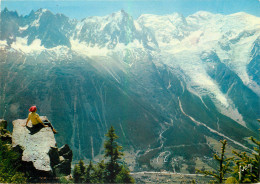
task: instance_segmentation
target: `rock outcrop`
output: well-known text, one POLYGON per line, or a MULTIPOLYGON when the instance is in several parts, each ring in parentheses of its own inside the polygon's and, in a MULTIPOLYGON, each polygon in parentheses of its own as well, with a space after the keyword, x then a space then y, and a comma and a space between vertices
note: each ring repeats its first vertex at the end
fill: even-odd
MULTIPOLYGON (((66 145, 58 149, 54 135, 50 127, 45 127, 36 129, 32 127, 31 122, 29 122, 27 127, 25 126, 26 122, 26 119, 19 119, 14 121, 13 122, 12 145, 14 149, 18 150, 21 154, 21 160, 23 164, 25 170, 33 177, 54 177, 63 175, 70 175, 71 171, 72 152, 68 145, 66 145)), ((47 120, 46 116, 39 117, 43 120, 47 120)))

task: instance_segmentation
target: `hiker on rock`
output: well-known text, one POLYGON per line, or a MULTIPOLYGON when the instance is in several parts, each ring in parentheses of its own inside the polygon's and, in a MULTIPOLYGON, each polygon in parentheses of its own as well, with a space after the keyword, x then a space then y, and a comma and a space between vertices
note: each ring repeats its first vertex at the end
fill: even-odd
POLYGON ((55 135, 57 132, 53 127, 51 123, 47 120, 44 120, 44 122, 40 119, 39 115, 36 113, 37 109, 36 106, 32 106, 31 108, 30 106, 29 112, 30 112, 27 119, 26 124, 25 126, 27 127, 28 122, 31 120, 33 127, 34 128, 40 128, 47 127, 51 127, 52 130, 55 135))

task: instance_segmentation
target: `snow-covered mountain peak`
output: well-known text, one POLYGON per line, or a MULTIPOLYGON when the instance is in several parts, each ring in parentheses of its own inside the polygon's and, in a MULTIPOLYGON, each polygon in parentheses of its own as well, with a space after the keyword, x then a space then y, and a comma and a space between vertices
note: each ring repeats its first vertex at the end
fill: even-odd
POLYGON ((104 16, 103 26, 102 26, 103 28, 105 23, 105 25, 110 25, 112 27, 117 27, 117 30, 123 29, 124 31, 125 27, 126 27, 133 24, 133 19, 128 13, 123 10, 116 12, 109 15, 105 17, 104 16))
POLYGON ((131 17, 128 13, 123 10, 122 10, 115 12, 110 15, 110 17, 114 17, 112 18, 116 20, 121 20, 125 17, 131 17))
POLYGON ((125 20, 131 20, 133 21, 132 17, 127 13, 123 10, 120 11, 116 12, 115 12, 109 15, 103 16, 94 16, 88 17, 84 19, 79 23, 82 24, 87 24, 92 22, 93 23, 97 23, 101 25, 107 24, 112 22, 115 23, 120 23, 124 21, 125 20))
POLYGON ((237 20, 236 21, 236 22, 242 24, 246 26, 258 26, 259 28, 260 24, 260 17, 258 17, 248 14, 244 12, 240 12, 233 14, 226 16, 231 19, 231 21, 237 20))
POLYGON ((207 18, 208 19, 213 17, 217 14, 210 13, 212 12, 203 11, 199 11, 189 16, 190 17, 198 17, 206 19, 207 18))
POLYGON ((208 12, 204 11, 200 11, 198 12, 197 12, 187 17, 186 19, 189 25, 196 28, 200 28, 202 26, 210 24, 208 23, 212 23, 214 24, 219 20, 221 20, 224 16, 220 14, 215 14, 208 12))
POLYGON ((172 13, 174 14, 162 15, 147 14, 143 14, 136 20, 139 22, 145 23, 152 22, 163 23, 161 22, 167 21, 167 22, 169 21, 173 23, 181 22, 185 22, 186 21, 184 16, 182 14, 176 13, 172 13))
POLYGON ((254 18, 258 18, 256 16, 249 14, 245 12, 238 12, 236 13, 228 15, 231 16, 239 17, 243 18, 241 17, 246 18, 250 18, 248 17, 254 18))
POLYGON ((114 48, 118 43, 122 43, 126 45, 134 40, 137 35, 134 21, 132 17, 127 13, 123 10, 116 12, 106 16, 100 17, 96 16, 87 18, 82 20, 81 22, 77 23, 75 33, 73 37, 74 40, 79 40, 79 42, 84 42, 88 45, 95 47, 96 46, 101 47, 114 48))
POLYGON ((47 12, 51 12, 47 9, 45 9, 41 8, 39 9, 34 13, 37 14, 41 14, 47 12))
POLYGON ((40 25, 40 20, 50 16, 55 16, 52 12, 46 9, 40 9, 35 12, 31 12, 30 16, 29 14, 30 18, 34 21, 31 24, 32 27, 34 27, 38 28, 40 25))
POLYGON ((178 42, 184 38, 188 33, 186 27, 187 29, 187 24, 186 20, 181 14, 175 13, 174 14, 166 15, 157 15, 145 14, 140 16, 137 20, 137 21, 142 27, 150 29, 154 34, 157 41, 161 46, 166 45, 170 45, 175 42, 178 42))
POLYGON ((40 19, 44 16, 55 16, 52 12, 46 9, 41 9, 37 10, 36 12, 34 12, 33 16, 36 20, 37 18, 40 19))

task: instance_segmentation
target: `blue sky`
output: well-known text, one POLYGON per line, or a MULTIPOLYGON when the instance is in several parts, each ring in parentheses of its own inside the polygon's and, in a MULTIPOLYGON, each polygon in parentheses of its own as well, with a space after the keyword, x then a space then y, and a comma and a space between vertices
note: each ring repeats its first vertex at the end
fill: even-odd
POLYGON ((136 18, 142 14, 156 14, 160 15, 169 14, 176 12, 180 13, 186 16, 190 15, 198 11, 208 11, 213 13, 230 14, 243 11, 260 17, 260 0, 140 0, 109 0, 103 1, 99 0, 94 1, 86 0, 77 1, 61 0, 57 0, 53 1, 49 0, 36 0, 32 1, 22 0, 0 0, 1 4, 1 9, 4 9, 6 7, 10 10, 16 10, 21 15, 27 15, 32 10, 37 10, 40 8, 45 8, 55 13, 62 13, 71 18, 81 19, 90 16, 104 16, 123 9, 135 18, 136 18))

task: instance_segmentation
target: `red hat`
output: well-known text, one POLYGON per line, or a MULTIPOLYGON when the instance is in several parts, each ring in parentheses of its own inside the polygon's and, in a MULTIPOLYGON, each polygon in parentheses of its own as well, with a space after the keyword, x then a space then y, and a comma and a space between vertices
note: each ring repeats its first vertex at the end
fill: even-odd
POLYGON ((31 112, 35 112, 37 110, 36 106, 31 106, 33 107, 30 107, 29 111, 31 112))

